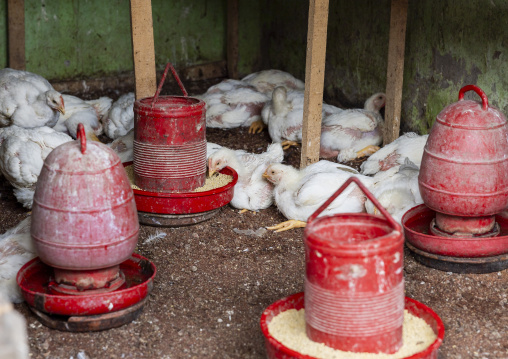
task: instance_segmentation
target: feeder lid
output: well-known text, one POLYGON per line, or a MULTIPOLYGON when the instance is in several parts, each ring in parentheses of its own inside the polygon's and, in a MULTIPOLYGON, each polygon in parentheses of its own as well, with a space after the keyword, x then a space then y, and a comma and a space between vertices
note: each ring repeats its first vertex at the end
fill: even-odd
POLYGON ((86 148, 83 153, 82 148, 83 144, 78 140, 65 143, 54 149, 48 156, 45 161, 45 165, 49 170, 62 172, 73 173, 77 172, 86 173, 97 173, 119 164, 120 160, 117 154, 107 146, 101 143, 94 141, 86 141, 86 148))
POLYGON ((489 106, 486 94, 478 87, 474 85, 466 85, 459 92, 459 101, 449 105, 442 110, 437 116, 437 121, 445 125, 452 127, 472 129, 488 129, 506 125, 507 118, 496 107, 489 106), (464 93, 471 90, 475 91, 483 101, 464 100, 464 93))

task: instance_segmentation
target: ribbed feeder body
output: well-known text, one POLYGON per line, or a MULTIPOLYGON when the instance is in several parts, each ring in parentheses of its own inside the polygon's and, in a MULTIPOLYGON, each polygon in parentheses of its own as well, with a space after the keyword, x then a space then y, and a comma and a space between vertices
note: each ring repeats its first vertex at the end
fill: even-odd
POLYGON ((456 231, 463 232, 480 233, 490 231, 494 223, 493 215, 502 211, 508 207, 508 129, 505 116, 498 110, 488 105, 487 97, 477 86, 469 85, 460 90, 459 101, 448 106, 439 113, 432 128, 424 150, 419 177, 420 191, 425 204, 438 213, 436 223, 442 230, 452 233, 456 231), (464 93, 474 89, 482 98, 482 102, 463 99, 464 93))
POLYGON ((306 333, 310 339, 343 351, 375 353, 394 353, 402 346, 402 328, 404 309, 403 248, 404 241, 401 228, 361 183, 357 178, 352 177, 321 207, 309 218, 304 233, 306 253, 305 300, 306 333), (351 182, 355 182, 381 211, 385 218, 363 213, 347 213, 315 218, 351 182))
POLYGON ((204 185, 206 177, 206 126, 205 103, 199 99, 182 96, 159 96, 152 106, 153 97, 137 100, 134 105, 135 120, 134 125, 134 146, 133 150, 134 164, 134 179, 137 186, 146 191, 157 192, 189 192, 204 185))
MULTIPOLYGON (((130 257, 134 250, 138 239, 139 225, 133 193, 127 176, 118 156, 108 147, 97 142, 89 141, 86 145, 86 151, 82 153, 82 144, 78 141, 71 141, 54 149, 46 159, 38 180, 33 203, 31 233, 41 260, 49 266, 65 270, 85 272, 116 266, 130 257)), ((110 276, 115 274, 104 274, 110 276)))

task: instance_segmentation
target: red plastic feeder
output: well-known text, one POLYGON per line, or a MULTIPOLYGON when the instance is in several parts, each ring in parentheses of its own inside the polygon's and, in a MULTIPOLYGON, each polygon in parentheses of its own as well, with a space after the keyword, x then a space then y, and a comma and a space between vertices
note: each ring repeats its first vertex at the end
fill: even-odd
POLYGON ((206 126, 205 105, 204 101, 189 97, 185 89, 172 65, 168 63, 164 73, 154 97, 144 98, 135 102, 134 107, 134 140, 133 144, 134 178, 135 184, 143 190, 150 192, 189 192, 204 185, 206 177, 206 126), (184 96, 159 96, 161 89, 169 68, 170 68, 182 91, 184 96))
POLYGON ((155 268, 144 258, 144 264, 138 266, 138 274, 131 275, 136 266, 127 264, 129 270, 122 270, 126 261, 133 261, 132 255, 138 239, 139 227, 134 197, 129 181, 118 156, 108 147, 97 142, 86 142, 83 124, 78 125, 78 140, 66 143, 54 149, 46 159, 38 180, 33 202, 31 235, 40 257, 24 266, 18 274, 18 283, 28 304, 45 324, 50 324, 58 319, 52 319, 51 315, 72 315, 83 316, 103 314, 107 316, 108 321, 103 317, 92 318, 98 329, 106 329, 114 316, 116 322, 125 323, 125 305, 109 302, 106 315, 102 308, 111 294, 131 305, 139 303, 146 295, 149 282, 155 273, 155 268), (54 299, 63 307, 72 312, 61 313, 52 306, 45 306, 54 299), (145 288, 144 293, 131 295, 126 288, 132 288, 139 285, 145 288), (81 310, 73 305, 76 301, 92 307, 81 310), (137 278, 136 286, 132 282, 133 278, 137 278), (44 269, 44 265, 51 268, 44 269))
POLYGON ((413 208, 405 214, 402 220, 408 245, 419 261, 432 267, 448 271, 481 273, 497 271, 508 267, 508 229, 506 221, 500 220, 496 215, 508 208, 508 128, 506 117, 497 109, 489 106, 487 97, 481 89, 473 85, 468 85, 459 90, 459 101, 446 107, 438 116, 432 128, 424 150, 419 177, 419 187, 425 206, 413 208), (471 90, 475 91, 482 99, 481 103, 464 99, 464 93, 471 90), (423 218, 429 220, 422 228, 423 218))
MULTIPOLYGON (((201 192, 192 192, 197 188, 204 186, 206 179, 206 126, 205 103, 201 100, 189 97, 173 66, 168 63, 155 95, 135 102, 134 107, 135 116, 133 157, 134 173, 134 182, 141 190, 133 189, 140 223, 147 225, 169 227, 195 224, 211 218, 218 213, 221 207, 229 203, 233 197, 235 185, 238 179, 237 173, 231 168, 227 167, 220 172, 234 177, 231 183, 212 190, 201 192), (170 68, 184 95, 184 96, 159 96, 164 80, 170 68)), ((124 163, 126 167, 132 163, 124 163)))
MULTIPOLYGON (((314 357, 302 354, 287 347, 272 336, 268 331, 268 327, 272 319, 282 312, 292 309, 298 310, 305 308, 304 297, 304 293, 301 292, 282 299, 272 304, 264 310, 260 321, 261 329, 265 337, 265 345, 268 359, 315 359, 314 357)), ((404 308, 412 314, 424 320, 432 329, 437 337, 433 343, 428 347, 420 352, 403 359, 437 359, 439 347, 442 343, 445 332, 444 326, 438 315, 429 308, 421 303, 405 296, 404 308)))
MULTIPOLYGON (((221 187, 203 192, 177 192, 169 193, 151 192, 135 189, 133 191, 138 211, 138 216, 140 223, 147 225, 154 226, 169 227, 190 225, 202 222, 211 218, 218 213, 221 207, 225 206, 232 200, 234 193, 234 187, 238 180, 238 175, 235 170, 229 167, 225 167, 220 173, 232 176, 232 181, 221 187)), ((126 162, 123 166, 129 166, 133 162, 126 162)))
POLYGON ((402 328, 404 312, 403 245, 402 229, 357 178, 351 177, 314 213, 309 217, 304 233, 306 250, 305 303, 306 331, 309 339, 343 351, 373 353, 395 353, 402 345, 402 328), (386 218, 363 213, 346 213, 316 218, 351 182, 355 182, 386 218))

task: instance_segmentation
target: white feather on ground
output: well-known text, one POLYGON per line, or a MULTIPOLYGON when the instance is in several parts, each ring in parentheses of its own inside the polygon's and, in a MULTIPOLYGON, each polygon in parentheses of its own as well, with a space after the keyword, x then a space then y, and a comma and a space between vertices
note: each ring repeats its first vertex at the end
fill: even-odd
POLYGON ((386 97, 384 93, 376 93, 367 99, 364 105, 364 109, 347 109, 328 116, 323 116, 321 131, 320 156, 325 158, 336 157, 339 162, 346 162, 362 156, 369 155, 379 149, 378 145, 382 143, 383 138, 382 134, 384 122, 379 110, 385 105, 386 97))
POLYGON ((208 159, 208 163, 209 173, 213 173, 218 171, 227 166, 233 168, 238 174, 238 181, 234 189, 234 196, 230 203, 233 207, 245 210, 255 211, 268 208, 273 202, 273 185, 262 177, 265 170, 272 163, 280 163, 283 159, 283 151, 280 143, 275 143, 268 146, 267 151, 260 154, 249 153, 242 150, 232 150, 228 148, 222 148, 213 153, 208 159))
POLYGON ((386 145, 367 159, 361 166, 361 173, 368 175, 373 175, 379 172, 386 171, 393 167, 397 167, 403 164, 406 158, 419 167, 422 159, 424 149, 428 136, 429 135, 421 135, 412 132, 404 134, 389 144, 386 145))
POLYGON ((0 70, 0 127, 14 125, 27 128, 46 126, 51 127, 55 125, 59 118, 60 112, 65 112, 64 102, 60 93, 54 90, 51 84, 41 76, 31 72, 5 68, 0 70))
POLYGON ((305 86, 304 82, 296 78, 292 75, 286 72, 280 70, 273 69, 269 70, 265 70, 250 74, 245 77, 241 80, 255 87, 258 91, 270 96, 275 88, 279 86, 284 86, 288 90, 293 90, 304 91, 305 86))
MULTIPOLYGON (((389 169, 373 177, 374 183, 370 189, 374 196, 379 202, 392 216, 396 221, 400 223, 403 216, 408 210, 419 204, 423 203, 418 184, 419 167, 406 158, 404 164, 389 169)), ((379 214, 372 202, 367 201, 366 206, 367 212, 373 214, 379 214)))
POLYGON ((62 144, 72 140, 70 136, 64 133, 56 131, 49 127, 29 128, 23 128, 16 126, 11 126, 4 128, 0 128, 0 169, 5 177, 15 189, 14 193, 17 199, 25 208, 31 208, 36 184, 45 159, 52 150, 62 144))
MULTIPOLYGON (((373 182, 372 178, 358 174, 353 168, 325 160, 321 160, 301 170, 282 164, 274 164, 269 166, 265 172, 265 177, 275 185, 274 192, 275 203, 280 212, 292 223, 287 227, 284 222, 269 229, 283 230, 299 226, 304 226, 309 216, 315 212, 346 180, 352 176, 358 177, 368 188, 373 182), (293 225, 295 220, 299 224, 293 225)), ((366 197, 356 185, 352 184, 323 211, 322 215, 327 214, 365 212, 365 205, 366 197)))
POLYGON ((16 275, 20 268, 26 263, 37 256, 30 233, 31 223, 31 216, 23 220, 16 226, 8 230, 0 236, 0 293, 5 295, 11 302, 18 303, 24 301, 16 281, 16 275))
POLYGON ((241 81, 229 79, 211 87, 203 94, 195 97, 203 100, 206 104, 206 126, 212 128, 219 128, 226 129, 249 126, 254 122, 261 118, 261 111, 265 103, 269 100, 268 96, 256 90, 253 86, 241 81))
POLYGON ((103 134, 103 127, 100 119, 107 114, 112 103, 112 99, 108 97, 100 97, 99 99, 91 100, 83 100, 75 96, 67 95, 62 95, 65 102, 66 108, 65 114, 61 116, 58 122, 53 128, 58 131, 70 134, 74 138, 76 138, 77 132, 77 127, 79 123, 83 123, 87 137, 87 138, 97 140, 96 136, 103 134))
POLYGON ((116 139, 125 135, 134 128, 134 111, 133 109, 135 101, 135 94, 132 92, 123 95, 118 98, 118 100, 113 103, 106 116, 102 117, 102 121, 104 129, 104 133, 111 139, 116 139))

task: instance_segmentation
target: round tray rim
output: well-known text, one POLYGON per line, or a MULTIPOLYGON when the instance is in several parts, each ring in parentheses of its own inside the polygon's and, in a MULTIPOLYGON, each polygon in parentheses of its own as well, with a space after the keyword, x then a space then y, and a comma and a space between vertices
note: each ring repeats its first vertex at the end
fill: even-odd
POLYGON ((39 292, 29 289, 25 285, 24 275, 30 267, 43 265, 49 267, 41 261, 39 257, 34 258, 21 267, 16 276, 16 280, 24 298, 28 305, 46 313, 51 314, 66 315, 70 316, 77 315, 90 315, 103 314, 124 309, 139 302, 148 296, 153 285, 153 281, 156 275, 157 270, 153 262, 137 253, 133 253, 130 258, 123 262, 132 261, 145 261, 149 263, 152 274, 144 282, 136 284, 131 287, 104 293, 99 293, 80 296, 51 294, 39 292), (113 303, 113 310, 109 311, 108 310, 96 311, 92 314, 84 314, 81 312, 75 312, 68 306, 59 306, 60 310, 57 312, 49 312, 34 304, 42 297, 46 298, 53 303, 68 300, 72 300, 81 304, 99 299, 106 300, 124 296, 132 293, 135 295, 135 301, 128 305, 120 303, 113 303), (143 293, 146 287, 146 293, 139 295, 139 293, 143 293), (30 300, 31 296, 35 300, 30 300))
MULTIPOLYGON (((289 348, 277 340, 269 333, 267 319, 278 307, 287 303, 295 303, 303 301, 304 292, 299 292, 274 302, 263 311, 260 321, 261 329, 265 338, 267 345, 270 345, 278 351, 295 358, 304 359, 316 359, 315 357, 303 354, 300 353, 289 348)), ((430 358, 429 354, 436 352, 442 343, 444 338, 445 330, 444 325, 440 317, 429 307, 409 297, 405 297, 405 307, 411 304, 427 313, 435 320, 437 328, 437 337, 431 345, 420 352, 403 359, 409 359, 430 358)), ((293 309, 291 304, 288 305, 291 306, 284 310, 293 309)), ((304 308, 303 304, 300 308, 304 308)))

